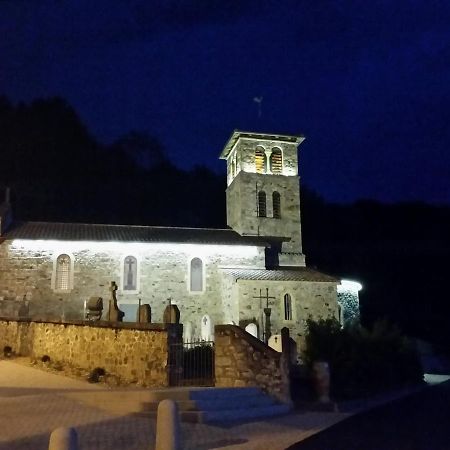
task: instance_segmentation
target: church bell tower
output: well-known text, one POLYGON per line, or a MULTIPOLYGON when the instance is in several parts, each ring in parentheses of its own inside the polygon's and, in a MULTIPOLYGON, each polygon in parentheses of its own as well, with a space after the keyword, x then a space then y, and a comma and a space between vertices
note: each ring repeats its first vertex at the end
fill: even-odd
POLYGON ((305 258, 302 251, 300 211, 300 199, 297 149, 305 137, 242 132, 235 130, 219 157, 227 161, 227 224, 241 235, 247 235, 278 238, 283 240, 278 256, 278 266, 305 266, 305 258))

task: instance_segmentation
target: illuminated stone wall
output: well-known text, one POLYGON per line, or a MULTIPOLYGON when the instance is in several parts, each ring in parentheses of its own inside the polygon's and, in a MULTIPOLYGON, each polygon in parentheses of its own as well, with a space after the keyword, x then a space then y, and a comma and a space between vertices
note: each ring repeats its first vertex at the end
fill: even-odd
POLYGON ((104 368, 108 373, 116 375, 126 382, 138 382, 149 387, 163 387, 168 386, 168 374, 167 370, 168 350, 171 342, 175 342, 181 330, 176 326, 165 327, 157 324, 143 325, 133 328, 123 324, 118 324, 112 327, 104 324, 64 323, 51 323, 23 321, 12 321, 0 320, 0 349, 9 345, 16 354, 40 358, 44 355, 48 355, 53 362, 59 362, 90 370, 99 367, 104 368))
MULTIPOLYGON (((117 295, 120 305, 137 305, 139 298, 152 307, 152 322, 162 322, 163 312, 170 298, 180 309, 182 322, 191 321, 195 335, 199 335, 200 320, 204 314, 208 314, 214 323, 224 323, 224 307, 228 313, 231 299, 227 291, 231 286, 224 286, 219 266, 233 266, 264 267, 264 248, 245 246, 170 244, 129 244, 123 243, 27 241, 16 242, 4 241, 0 246, 0 316, 17 317, 25 298, 29 308, 29 317, 57 320, 63 319, 82 319, 84 301, 93 295, 104 298, 105 314, 110 296, 109 285, 114 280, 120 286, 117 295), (53 292, 51 282, 54 260, 60 253, 67 253, 74 258, 74 288, 68 293, 53 292), (123 258, 129 254, 138 257, 140 278, 139 292, 127 295, 120 289, 123 258), (205 291, 198 293, 189 293, 189 262, 194 257, 200 257, 205 265, 205 291)), ((136 320, 133 311, 127 320, 136 320)))
POLYGON ((283 142, 267 139, 248 139, 240 137, 227 159, 228 184, 227 191, 227 224, 241 234, 283 237, 289 237, 289 241, 283 243, 280 265, 305 266, 305 259, 302 252, 299 181, 297 166, 297 143, 283 142), (255 160, 255 151, 257 147, 261 147, 268 151, 268 156, 272 148, 281 148, 283 155, 283 165, 282 174, 276 175, 269 173, 256 173, 255 160), (258 217, 257 208, 258 203, 257 196, 259 191, 264 191, 266 195, 266 217, 258 217), (281 218, 273 218, 273 206, 272 195, 275 191, 279 193, 281 198, 281 218), (235 159, 237 169, 234 175, 231 166, 235 159))
POLYGON ((239 323, 246 322, 254 318, 260 318, 259 329, 262 330, 263 309, 266 305, 266 301, 258 299, 262 287, 262 296, 266 295, 266 287, 269 288, 269 296, 274 298, 269 298, 269 306, 272 310, 271 314, 272 334, 280 334, 282 327, 288 327, 291 336, 297 343, 299 352, 304 349, 304 336, 306 329, 306 320, 310 318, 315 319, 332 317, 339 318, 336 288, 336 282, 324 282, 268 281, 264 284, 249 280, 238 280, 237 284, 239 293, 239 323), (293 321, 284 321, 284 296, 288 292, 291 296, 293 315, 293 321))
POLYGON ((298 176, 298 155, 297 144, 293 142, 286 142, 264 138, 264 134, 261 138, 251 138, 240 137, 232 150, 229 154, 227 160, 227 184, 230 185, 234 178, 231 168, 233 157, 236 161, 236 175, 241 171, 252 173, 256 172, 255 159, 255 151, 256 147, 261 147, 269 152, 274 148, 281 148, 283 157, 283 165, 282 174, 285 176, 298 176))
POLYGON ((290 403, 289 373, 287 363, 282 354, 277 352, 244 331, 239 327, 231 325, 224 325, 215 327, 215 349, 216 353, 215 364, 216 387, 234 387, 257 386, 282 402, 290 403))

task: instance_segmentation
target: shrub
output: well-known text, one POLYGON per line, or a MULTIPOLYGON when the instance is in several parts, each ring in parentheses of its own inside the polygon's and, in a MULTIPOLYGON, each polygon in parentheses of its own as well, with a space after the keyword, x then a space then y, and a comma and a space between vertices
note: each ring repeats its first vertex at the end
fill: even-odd
POLYGON ((91 372, 88 377, 88 382, 93 383, 97 383, 99 382, 101 377, 104 377, 106 373, 105 369, 104 369, 100 367, 95 367, 91 372))
POLYGON ((383 320, 375 322, 371 329, 364 328, 358 324, 354 324, 341 328, 338 322, 334 319, 315 321, 307 320, 308 330, 306 340, 305 362, 309 365, 316 360, 323 360, 328 361, 330 368, 332 394, 338 397, 351 397, 384 390, 422 380, 423 374, 417 353, 411 341, 402 335, 398 327, 394 326, 383 320))

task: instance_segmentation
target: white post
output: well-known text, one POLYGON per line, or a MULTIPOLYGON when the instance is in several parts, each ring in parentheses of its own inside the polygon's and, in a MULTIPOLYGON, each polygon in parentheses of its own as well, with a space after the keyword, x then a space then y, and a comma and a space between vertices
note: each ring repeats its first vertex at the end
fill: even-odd
POLYGON ((78 442, 76 430, 73 428, 66 428, 62 427, 56 429, 51 433, 50 438, 48 450, 78 450, 78 442))
POLYGON ((177 404, 173 400, 165 399, 158 404, 157 415, 156 440, 155 450, 182 450, 180 431, 180 424, 177 404))

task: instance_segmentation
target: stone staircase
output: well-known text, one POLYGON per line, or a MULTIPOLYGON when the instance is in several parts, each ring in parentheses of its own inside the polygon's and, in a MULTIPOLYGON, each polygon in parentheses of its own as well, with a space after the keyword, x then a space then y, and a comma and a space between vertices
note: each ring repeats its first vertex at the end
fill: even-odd
POLYGON ((230 388, 198 387, 180 387, 178 388, 148 389, 144 388, 108 389, 90 390, 78 390, 61 394, 68 398, 105 411, 109 413, 121 416, 130 414, 156 418, 158 403, 164 399, 171 399, 178 403, 181 420, 188 422, 211 422, 242 421, 275 416, 287 413, 292 408, 288 405, 278 403, 256 387, 230 388))
POLYGON ((178 404, 181 421, 203 423, 207 422, 252 420, 259 418, 276 416, 287 413, 290 409, 290 405, 280 404, 275 401, 256 387, 232 388, 197 388, 177 388, 153 390, 141 404, 141 410, 136 414, 156 417, 157 408, 160 401, 164 399, 172 399, 178 404))

